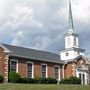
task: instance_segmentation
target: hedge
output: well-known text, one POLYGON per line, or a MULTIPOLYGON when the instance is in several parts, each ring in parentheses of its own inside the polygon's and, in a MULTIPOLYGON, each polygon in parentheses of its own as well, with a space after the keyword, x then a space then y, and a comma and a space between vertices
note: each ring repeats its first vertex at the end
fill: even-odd
POLYGON ((22 81, 21 83, 25 83, 36 84, 56 84, 57 82, 57 80, 52 78, 37 78, 39 79, 33 78, 22 78, 21 82, 22 81))
POLYGON ((52 78, 40 78, 39 81, 40 84, 56 84, 57 82, 57 80, 52 78))
POLYGON ((15 72, 10 72, 9 75, 9 82, 14 83, 22 83, 26 84, 24 83, 28 84, 26 83, 31 84, 56 84, 57 82, 57 80, 52 78, 26 78, 28 77, 21 78, 19 74, 15 72))
MULTIPOLYGON (((56 79, 50 78, 37 78, 39 79, 33 78, 26 78, 28 77, 21 78, 19 74, 15 72, 10 72, 9 75, 9 82, 16 83, 23 83, 36 84, 57 84, 58 81, 56 79)), ((64 79, 60 81, 60 84, 81 84, 81 80, 79 78, 72 76, 72 77, 64 79)), ((0 75, 0 82, 3 82, 3 78, 4 80, 3 76, 0 75)))
POLYGON ((26 78, 21 78, 21 83, 25 83, 23 84, 27 83, 34 84, 36 84, 40 81, 37 79, 32 78, 28 78, 24 77, 26 78))
POLYGON ((64 79, 60 81, 60 84, 81 84, 81 80, 79 78, 72 76, 72 77, 64 79))

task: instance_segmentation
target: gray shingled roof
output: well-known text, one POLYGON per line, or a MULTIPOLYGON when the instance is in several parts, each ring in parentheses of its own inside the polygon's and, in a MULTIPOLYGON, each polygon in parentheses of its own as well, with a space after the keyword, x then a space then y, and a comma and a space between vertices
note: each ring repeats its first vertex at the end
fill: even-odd
POLYGON ((42 51, 33 49, 27 48, 16 46, 4 44, 2 44, 5 48, 11 52, 10 55, 15 56, 27 58, 32 59, 45 61, 58 63, 62 63, 64 62, 60 60, 60 56, 58 54, 49 52, 42 51))

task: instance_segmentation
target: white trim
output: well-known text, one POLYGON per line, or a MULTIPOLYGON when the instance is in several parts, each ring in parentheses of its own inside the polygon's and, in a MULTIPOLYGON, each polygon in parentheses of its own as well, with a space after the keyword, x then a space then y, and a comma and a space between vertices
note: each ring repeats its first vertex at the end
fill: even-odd
POLYGON ((30 61, 27 61, 26 64, 26 76, 28 76, 27 73, 27 65, 28 63, 32 64, 32 77, 30 78, 34 78, 34 63, 30 61))
POLYGON ((65 74, 64 70, 65 66, 64 64, 62 67, 62 77, 64 80, 65 74))
POLYGON ((54 65, 54 77, 55 75, 55 67, 58 67, 58 80, 59 82, 61 78, 60 77, 60 66, 58 65, 54 65))
POLYGON ((42 63, 41 66, 41 78, 42 76, 42 65, 45 65, 46 67, 46 78, 48 78, 48 68, 47 64, 42 63))
POLYGON ((18 60, 16 59, 10 59, 10 72, 11 70, 11 62, 14 61, 16 62, 16 73, 18 73, 18 60))

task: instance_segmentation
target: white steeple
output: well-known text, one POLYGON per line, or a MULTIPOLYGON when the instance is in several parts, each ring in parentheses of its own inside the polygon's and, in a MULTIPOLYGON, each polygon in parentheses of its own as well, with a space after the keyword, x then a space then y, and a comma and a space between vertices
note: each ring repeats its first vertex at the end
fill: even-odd
POLYGON ((67 35, 66 33, 65 42, 65 48, 69 48, 74 47, 78 48, 79 46, 78 35, 79 34, 75 33, 73 21, 72 10, 71 4, 71 0, 69 0, 69 27, 67 35))
POLYGON ((79 48, 79 42, 78 37, 79 35, 75 32, 74 27, 73 20, 72 9, 71 4, 71 0, 69 0, 69 26, 67 34, 65 36, 65 49, 60 51, 60 54, 61 60, 68 60, 73 59, 80 55, 84 55, 84 51, 86 50, 79 48))
POLYGON ((71 4, 71 0, 69 0, 69 29, 68 33, 74 33, 74 29, 73 20, 72 11, 71 4))

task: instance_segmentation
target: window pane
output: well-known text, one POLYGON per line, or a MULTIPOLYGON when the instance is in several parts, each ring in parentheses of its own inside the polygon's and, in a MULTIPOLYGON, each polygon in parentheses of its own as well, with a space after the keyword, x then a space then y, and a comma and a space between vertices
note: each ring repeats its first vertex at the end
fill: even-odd
POLYGON ((83 74, 83 85, 85 85, 85 74, 83 74))
POLYGON ((16 61, 11 61, 10 66, 10 71, 15 71, 16 73, 16 69, 17 63, 16 61))
POLYGON ((27 63, 27 76, 30 78, 32 78, 32 63, 27 63))
POLYGON ((46 78, 46 65, 42 65, 42 77, 45 78, 46 78))
POLYGON ((59 79, 59 67, 55 67, 55 79, 59 79))
POLYGON ((79 77, 81 81, 81 73, 79 73, 79 77))

